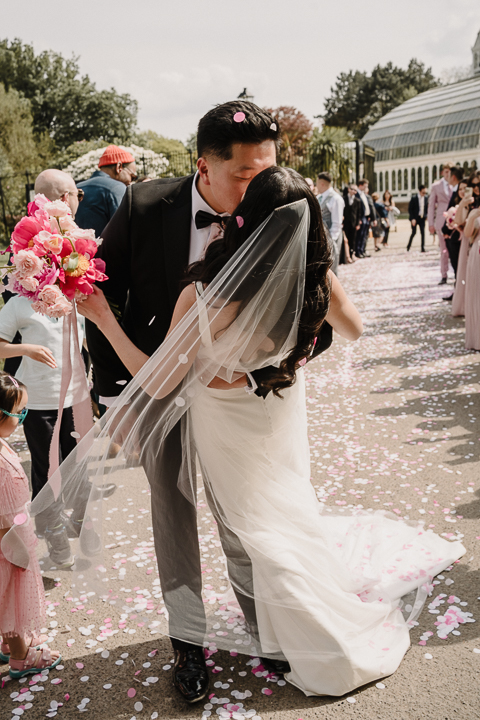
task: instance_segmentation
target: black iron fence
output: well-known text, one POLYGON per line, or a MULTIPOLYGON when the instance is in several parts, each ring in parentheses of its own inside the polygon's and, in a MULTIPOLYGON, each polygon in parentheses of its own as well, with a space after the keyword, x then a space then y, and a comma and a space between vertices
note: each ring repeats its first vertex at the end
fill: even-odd
MULTIPOLYGON (((318 173, 327 170, 332 174, 335 185, 339 188, 350 182, 365 176, 370 180, 371 188, 374 188, 373 166, 374 151, 358 142, 351 142, 307 150, 300 153, 281 152, 278 161, 280 165, 294 168, 305 177, 315 178, 318 173)), ((6 247, 13 229, 22 216, 26 214, 28 202, 33 199, 35 178, 42 168, 34 168, 19 174, 0 176, 0 245, 6 247)), ((137 170, 140 175, 160 177, 179 177, 195 173, 197 157, 195 153, 187 151, 174 153, 165 156, 168 163, 160 164, 158 160, 143 156, 137 160, 137 170)), ((73 178, 79 182, 81 178, 73 178)))

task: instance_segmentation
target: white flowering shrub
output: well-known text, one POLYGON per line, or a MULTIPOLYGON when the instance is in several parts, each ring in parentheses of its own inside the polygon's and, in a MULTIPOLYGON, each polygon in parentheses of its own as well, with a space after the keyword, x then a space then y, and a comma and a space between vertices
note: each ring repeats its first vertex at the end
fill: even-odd
MULTIPOLYGON (((151 150, 133 144, 129 146, 118 146, 135 156, 138 174, 146 174, 152 178, 156 178, 160 177, 166 173, 169 165, 169 161, 164 155, 155 153, 151 150)), ((76 182, 88 179, 94 171, 98 169, 98 163, 105 150, 105 146, 88 152, 70 163, 64 170, 68 173, 72 175, 76 182)))

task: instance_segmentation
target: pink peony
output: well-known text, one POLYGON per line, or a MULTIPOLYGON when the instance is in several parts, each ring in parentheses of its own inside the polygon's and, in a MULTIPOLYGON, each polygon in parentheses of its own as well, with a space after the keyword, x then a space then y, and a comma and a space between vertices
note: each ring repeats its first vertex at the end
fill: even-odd
POLYGON ((57 218, 66 216, 71 214, 70 208, 67 204, 60 200, 56 200, 54 201, 45 203, 43 209, 48 215, 57 218))
POLYGON ((18 281, 23 288, 29 292, 34 292, 38 289, 39 281, 34 277, 27 277, 25 278, 19 278, 18 281))
POLYGON ((39 299, 48 305, 52 305, 58 301, 62 296, 63 298, 62 292, 57 285, 45 285, 39 293, 39 299))
POLYGON ((46 314, 48 317, 57 318, 63 317, 71 313, 73 308, 72 303, 68 300, 62 294, 53 305, 48 305, 47 307, 46 314))
POLYGON ((34 239, 36 245, 42 248, 44 252, 50 252, 56 255, 60 254, 62 250, 63 246, 64 240, 62 236, 58 234, 53 234, 47 231, 41 231, 34 239))
POLYGON ((24 217, 16 225, 11 237, 11 248, 12 252, 16 253, 22 250, 33 248, 34 244, 33 238, 42 230, 50 230, 49 226, 48 217, 38 219, 37 217, 24 217))
POLYGON ((18 278, 33 277, 42 270, 44 264, 44 260, 40 258, 33 252, 29 250, 21 250, 14 255, 12 262, 15 266, 18 278))

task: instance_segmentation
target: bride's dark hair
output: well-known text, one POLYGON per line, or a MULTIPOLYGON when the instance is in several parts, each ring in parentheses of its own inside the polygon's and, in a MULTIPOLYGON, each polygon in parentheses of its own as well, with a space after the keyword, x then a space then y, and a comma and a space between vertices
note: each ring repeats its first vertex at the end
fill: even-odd
MULTIPOLYGON (((281 363, 277 373, 262 382, 262 386, 279 396, 279 391, 294 384, 296 371, 301 360, 309 356, 327 312, 330 298, 330 284, 327 277, 327 273, 332 263, 330 251, 322 220, 319 203, 302 176, 292 169, 272 166, 257 175, 250 183, 243 200, 226 224, 224 237, 213 242, 208 246, 204 259, 191 265, 184 280, 184 285, 197 281, 208 285, 247 239, 276 208, 304 199, 309 203, 310 221, 307 243, 307 253, 303 307, 300 315, 296 345, 281 363), (241 217, 244 221, 241 228, 237 222, 236 217, 241 217)), ((251 287, 244 287, 248 297, 253 292, 251 287)), ((241 302, 240 311, 245 302, 241 302)))

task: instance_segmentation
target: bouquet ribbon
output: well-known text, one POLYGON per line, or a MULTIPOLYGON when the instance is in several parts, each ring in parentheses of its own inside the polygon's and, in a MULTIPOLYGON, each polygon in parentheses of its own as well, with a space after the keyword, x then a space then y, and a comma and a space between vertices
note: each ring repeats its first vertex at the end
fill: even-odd
POLYGON ((73 404, 72 406, 76 440, 83 438, 93 426, 92 410, 90 396, 83 359, 80 351, 76 309, 75 301, 73 303, 73 309, 71 313, 63 318, 62 376, 57 420, 55 425, 49 452, 49 483, 56 501, 61 491, 61 474, 56 472, 59 467, 60 439, 60 431, 64 405, 68 389, 72 381, 73 404), (71 352, 72 342, 73 336, 73 353, 71 352))

